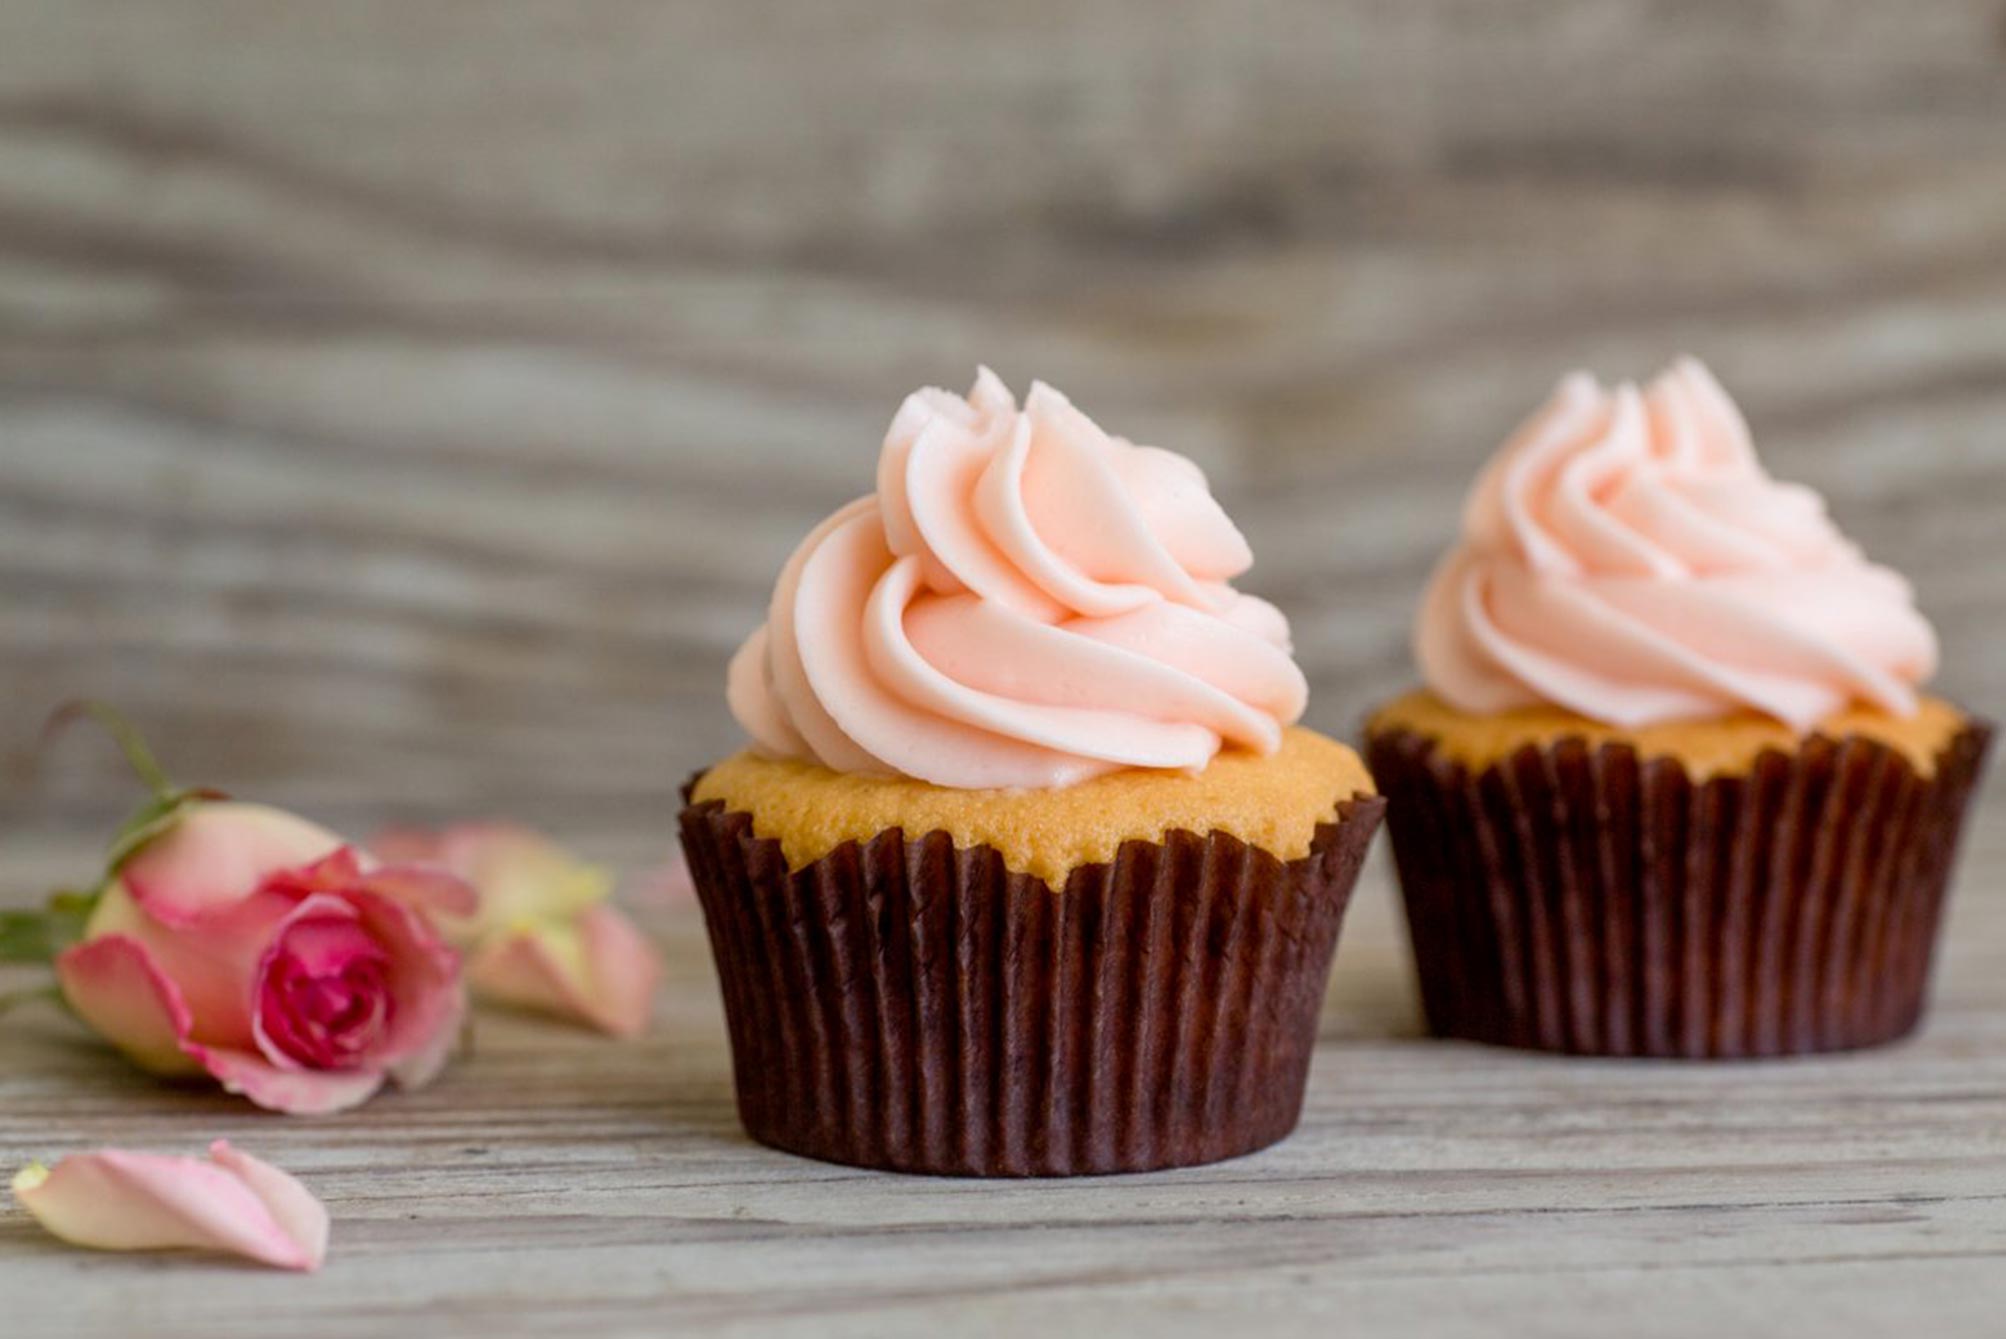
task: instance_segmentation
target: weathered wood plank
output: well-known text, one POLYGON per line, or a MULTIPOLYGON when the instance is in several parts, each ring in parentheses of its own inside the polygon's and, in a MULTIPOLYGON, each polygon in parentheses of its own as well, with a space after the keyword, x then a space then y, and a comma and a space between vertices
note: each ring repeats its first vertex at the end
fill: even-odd
MULTIPOLYGON (((1256 544, 1255 586, 1292 614, 1319 725, 1340 733, 1406 678, 1410 608, 1478 460, 1570 364, 1636 375, 1684 348, 1709 358, 1745 403, 1773 468, 1817 486, 1869 550, 1913 576, 1946 641, 1945 692, 1994 712, 2006 697, 2006 592, 1996 555, 2006 491, 2006 27, 1996 0, 1889 6, 1858 0, 1317 0, 702 5, 500 0, 276 6, 254 0, 13 0, 0 15, 0 901, 70 875, 129 796, 108 748, 75 738, 33 767, 24 754, 47 707, 81 692, 124 703, 182 775, 292 804, 358 833, 386 819, 511 811, 633 869, 668 849, 677 784, 735 741, 718 680, 792 541, 865 483, 879 433, 903 393, 990 362, 1016 384, 1046 375, 1113 427, 1198 457, 1256 544)), ((717 1006, 689 911, 656 911, 676 966, 655 1039, 623 1048, 524 1022, 498 1024, 444 1086, 329 1123, 262 1119, 219 1097, 153 1089, 45 1018, 0 1027, 0 1159, 114 1139, 188 1147, 221 1132, 303 1171, 338 1210, 336 1265, 320 1280, 65 1254, 0 1213, 0 1314, 34 1332, 264 1334, 281 1311, 301 1334, 407 1334, 420 1307, 495 1337, 572 1326, 861 1334, 1386 1329, 1418 1334, 1583 1333, 1997 1331, 2006 1230, 2006 926, 1987 894, 2006 872, 2006 792, 1991 790, 1962 887, 1933 1025, 1918 1043, 1868 1057, 1715 1069, 1594 1065, 1421 1044, 1382 860, 1348 930, 1303 1132, 1273 1153, 1220 1168, 1094 1185, 996 1187, 866 1176, 765 1154, 735 1134, 717 1006)))
MULTIPOLYGON (((419 1308, 483 1333, 528 1335, 579 1322, 616 1334, 729 1324, 768 1333, 917 1333, 926 1327, 1197 1332, 1261 1321, 1284 1333, 1367 1320, 1427 1336, 1509 1331, 1695 1333, 1809 1325, 1836 1336, 1882 1332, 1896 1296, 1916 1322, 1950 1335, 1990 1332, 2006 1241, 2006 1012, 2001 1011, 2002 913, 1980 875, 1956 910, 1936 1017, 1920 1040, 1869 1055, 1766 1064, 1599 1063, 1418 1041, 1385 871, 1374 869, 1340 956, 1302 1128, 1273 1151, 1210 1168, 1117 1180, 1000 1184, 875 1175, 764 1152, 738 1134, 708 960, 689 906, 655 910, 673 965, 653 1037, 628 1046, 530 1021, 485 1019, 475 1053, 437 1086, 328 1121, 262 1117, 219 1095, 163 1089, 126 1070, 53 1015, 18 1018, 0 1038, 0 1162, 116 1140, 183 1147, 220 1133, 296 1169, 334 1206, 336 1247, 326 1274, 301 1282, 184 1261, 111 1260, 63 1252, 18 1218, 0 1218, 0 1289, 52 1332, 102 1333, 143 1312, 151 1334, 250 1335, 277 1306, 299 1334, 406 1334, 419 1308)), ((1973 868, 1995 878, 2006 850, 1992 825, 1973 868)))

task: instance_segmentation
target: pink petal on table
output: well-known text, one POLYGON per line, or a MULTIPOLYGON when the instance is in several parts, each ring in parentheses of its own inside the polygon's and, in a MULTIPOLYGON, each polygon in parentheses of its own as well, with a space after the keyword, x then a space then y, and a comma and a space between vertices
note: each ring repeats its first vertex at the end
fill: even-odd
POLYGON ((13 1196, 53 1235, 77 1245, 106 1250, 203 1248, 235 1254, 279 1268, 312 1271, 325 1260, 329 1219, 322 1204, 290 1175, 219 1142, 211 1146, 212 1161, 108 1149, 63 1158, 52 1170, 31 1164, 13 1179, 13 1196))
POLYGON ((182 994, 139 941, 123 934, 111 934, 71 947, 57 957, 55 968, 66 1000, 86 1023, 143 1068, 158 1074, 190 1073, 196 1070, 182 1049, 193 1023, 182 994))
POLYGON ((269 1164, 235 1149, 227 1141, 218 1139, 210 1144, 209 1155, 215 1164, 238 1178, 259 1198, 287 1238, 299 1245, 316 1268, 325 1257, 330 1233, 330 1220, 325 1206, 294 1177, 269 1164))
POLYGON ((383 1085, 385 1074, 375 1071, 308 1070, 282 1068, 248 1051, 186 1043, 184 1049, 229 1091, 243 1096, 262 1108, 295 1115, 325 1115, 347 1110, 363 1103, 383 1085))
POLYGON ((588 909, 569 925, 535 926, 515 931, 479 953, 469 966, 468 977, 479 993, 504 1002, 579 1020, 617 1037, 630 1038, 644 1032, 650 1019, 653 997, 661 977, 661 961, 654 947, 625 915, 603 903, 588 909))

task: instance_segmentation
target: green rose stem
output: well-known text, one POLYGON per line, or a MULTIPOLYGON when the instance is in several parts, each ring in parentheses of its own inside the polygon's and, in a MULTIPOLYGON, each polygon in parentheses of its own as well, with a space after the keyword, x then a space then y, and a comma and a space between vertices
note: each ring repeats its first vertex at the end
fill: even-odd
POLYGON ((122 751, 135 774, 156 797, 172 794, 175 789, 137 728, 121 713, 107 704, 93 700, 79 699, 62 704, 51 713, 42 730, 38 751, 45 750, 78 719, 87 717, 96 722, 122 751))
MULTIPOLYGON (((41 910, 0 910, 0 964, 48 963, 79 940, 105 886, 137 851, 177 823, 191 805, 227 797, 214 789, 175 787, 134 725, 115 709, 101 702, 81 700, 64 704, 51 714, 41 734, 38 752, 46 750, 73 722, 86 717, 99 725, 120 749, 129 765, 150 795, 115 833, 109 849, 104 873, 90 890, 63 889, 52 894, 41 910)), ((51 992, 38 989, 0 994, 0 1011, 51 992)))
POLYGON ((84 927, 96 902, 96 894, 62 889, 51 895, 42 910, 0 911, 0 964, 39 963, 51 961, 65 949, 82 938, 84 927))
POLYGON ((0 993, 0 1016, 19 1006, 32 1003, 43 1002, 59 1005, 65 1004, 60 986, 51 985, 0 993))

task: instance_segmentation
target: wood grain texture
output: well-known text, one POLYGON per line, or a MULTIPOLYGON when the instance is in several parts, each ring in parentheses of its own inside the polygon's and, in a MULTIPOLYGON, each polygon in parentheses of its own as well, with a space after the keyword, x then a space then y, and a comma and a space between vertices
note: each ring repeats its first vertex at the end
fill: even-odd
POLYGON ((304 1280, 186 1258, 89 1256, 52 1243, 19 1214, 0 1214, 0 1282, 12 1336, 152 1334, 220 1339, 273 1333, 365 1339, 414 1333, 538 1336, 586 1325, 596 1334, 720 1333, 797 1335, 1395 1333, 1428 1336, 1787 1333, 1993 1335, 2006 1286, 2006 911, 1990 893, 2006 858, 1996 822, 1979 843, 1951 926, 1938 1008, 1921 1038, 1882 1052, 1793 1062, 1704 1065, 1585 1061, 1422 1040, 1384 869, 1367 881, 1339 954, 1300 1129, 1273 1150, 1207 1168, 1120 1178, 1025 1183, 903 1177, 823 1165, 759 1148, 738 1131, 716 987, 692 907, 655 910, 672 966, 652 1037, 624 1045, 534 1021, 484 1017, 474 1053, 434 1087, 330 1120, 266 1117, 218 1094, 162 1088, 131 1072, 55 1014, 19 1015, 0 1036, 0 1163, 109 1142, 192 1151, 217 1134, 295 1171, 329 1202, 336 1224, 329 1267, 304 1280))
MULTIPOLYGON (((1816 485, 1870 552, 1913 576, 1945 639, 1944 691, 1996 715, 2006 696, 2006 9, 1996 0, 1361 0, 694 3, 408 0, 0 0, 0 901, 71 875, 130 796, 109 749, 79 740, 28 758, 46 709, 81 692, 124 704, 180 775, 300 807, 340 827, 507 811, 633 868, 669 849, 680 780, 737 739, 720 705, 720 673, 794 539, 865 484, 880 432, 904 392, 991 363, 1015 385, 1048 376, 1111 427, 1199 458, 1260 555, 1251 586, 1289 611, 1313 689, 1311 723, 1340 734, 1408 678, 1407 617, 1477 462, 1569 365, 1640 375, 1683 348, 1705 356, 1743 401, 1774 471, 1816 485)), ((1933 1320, 1939 1333, 1996 1333, 2006 1235, 2006 926, 1988 898, 2006 869, 1999 787, 1981 798, 1935 1024, 1917 1044, 1870 1057, 1720 1070, 1592 1065, 1419 1043, 1382 861, 1359 895, 1301 1135, 1248 1163, 1105 1185, 1000 1188, 862 1176, 767 1155, 734 1134, 718 1010, 687 913, 661 913, 678 965, 655 1040, 623 1049, 525 1023, 496 1026, 445 1087, 329 1124, 261 1120, 218 1098, 151 1090, 48 1019, 0 1029, 0 1153, 11 1159, 107 1138, 189 1147, 220 1132, 301 1169, 341 1214, 334 1270, 316 1281, 57 1253, 16 1217, 0 1217, 1 1329, 265 1334, 272 1307, 304 1315, 303 1333, 408 1333, 417 1308, 497 1336, 559 1327, 899 1331, 1376 1329, 1428 1334, 1745 1331, 1784 1323, 1841 1335, 1933 1320)))

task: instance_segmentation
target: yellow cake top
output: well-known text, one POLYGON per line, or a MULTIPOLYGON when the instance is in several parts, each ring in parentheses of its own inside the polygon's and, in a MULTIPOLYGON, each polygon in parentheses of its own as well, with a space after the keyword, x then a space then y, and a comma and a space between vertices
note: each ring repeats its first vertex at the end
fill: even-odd
MULTIPOLYGON (((1644 758, 1674 758, 1695 778, 1749 772, 1762 752, 1772 749, 1787 753, 1797 751, 1806 736, 1777 720, 1751 713, 1623 729, 1546 704, 1485 715, 1462 712, 1427 690, 1417 690, 1379 708, 1366 723, 1369 734, 1403 729, 1432 740, 1438 754, 1474 772, 1484 769, 1529 745, 1543 748, 1565 737, 1580 737, 1593 747, 1606 743, 1630 744, 1644 758)), ((1838 740, 1854 735, 1879 742, 1903 754, 1922 776, 1933 775, 1939 754, 1968 722, 1964 713, 1941 699, 1924 697, 1914 715, 1905 718, 1871 708, 1853 707, 1826 718, 1810 733, 1838 740)))
POLYGON ((1056 890, 1078 865, 1110 862, 1126 840, 1160 841, 1169 831, 1225 832, 1286 862, 1307 855, 1319 824, 1330 822, 1340 801, 1375 793, 1369 774, 1354 750, 1304 728, 1290 728, 1276 754, 1264 757, 1239 748, 1223 751, 1199 774, 1125 768, 1063 789, 965 790, 934 786, 914 779, 833 772, 817 764, 741 752, 709 769, 694 786, 693 802, 723 801, 730 810, 750 813, 755 836, 777 839, 791 869, 801 869, 849 840, 864 843, 889 828, 902 828, 910 837, 944 830, 959 848, 987 845, 999 851, 1007 867, 1042 879, 1056 890))

